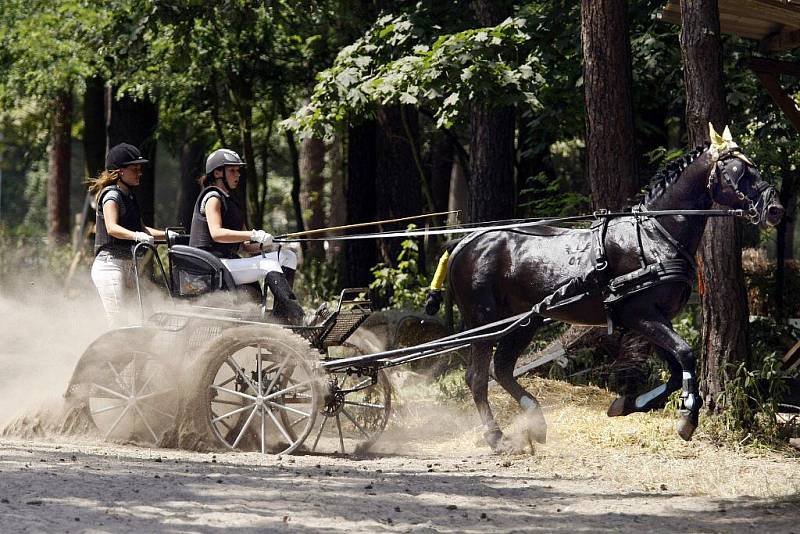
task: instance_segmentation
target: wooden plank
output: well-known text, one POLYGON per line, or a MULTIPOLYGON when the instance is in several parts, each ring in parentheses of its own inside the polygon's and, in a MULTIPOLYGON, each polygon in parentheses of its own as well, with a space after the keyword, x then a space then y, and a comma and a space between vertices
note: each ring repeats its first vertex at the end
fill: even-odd
POLYGON ((788 95, 779 82, 776 74, 762 71, 754 71, 757 76, 773 100, 794 127, 796 131, 800 132, 800 113, 793 99, 788 95))
POLYGON ((754 71, 756 71, 800 77, 800 63, 770 59, 769 58, 751 57, 746 62, 747 67, 754 71))
POLYGON ((759 48, 762 53, 777 52, 791 50, 800 47, 800 30, 794 30, 792 31, 785 31, 772 36, 767 37, 761 40, 759 48))
POLYGON ((782 360, 782 368, 788 371, 793 369, 800 364, 800 341, 798 341, 784 356, 782 360))
MULTIPOLYGON (((720 28, 723 33, 737 35, 749 39, 762 40, 773 35, 788 34, 794 31, 800 30, 800 2, 788 2, 781 0, 720 0, 719 4, 720 22, 720 28)), ((680 25, 680 5, 679 0, 669 0, 656 15, 658 19, 664 22, 680 25)), ((792 47, 793 43, 792 39, 778 39, 782 46, 792 47)))

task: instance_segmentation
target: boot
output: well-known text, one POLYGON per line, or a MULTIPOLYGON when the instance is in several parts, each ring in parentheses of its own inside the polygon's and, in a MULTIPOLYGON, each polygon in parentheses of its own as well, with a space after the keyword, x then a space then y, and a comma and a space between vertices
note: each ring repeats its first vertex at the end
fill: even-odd
POLYGON ((291 325, 303 325, 304 316, 304 312, 297 300, 286 277, 283 273, 275 272, 271 272, 267 274, 265 282, 274 295, 274 301, 273 314, 277 317, 285 319, 291 325))

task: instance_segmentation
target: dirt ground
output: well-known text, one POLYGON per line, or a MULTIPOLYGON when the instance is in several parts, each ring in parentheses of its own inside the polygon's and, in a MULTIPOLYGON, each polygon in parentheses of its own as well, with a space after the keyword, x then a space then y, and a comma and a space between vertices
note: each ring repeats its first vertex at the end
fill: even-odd
MULTIPOLYGON (((231 531, 466 532, 566 531, 617 532, 800 532, 800 458, 792 454, 715 447, 701 430, 694 442, 684 443, 674 434, 674 419, 663 412, 610 420, 602 413, 611 396, 595 388, 578 388, 539 379, 526 383, 544 402, 549 423, 548 444, 526 454, 496 456, 482 444, 474 416, 469 406, 448 406, 423 394, 402 402, 401 411, 375 453, 365 459, 332 455, 264 456, 254 453, 201 453, 104 443, 84 437, 43 435, 34 439, 7 437, 0 440, 0 514, 3 532, 197 532, 231 531)), ((514 426, 514 409, 502 393, 492 392, 493 403, 508 425, 514 426)))

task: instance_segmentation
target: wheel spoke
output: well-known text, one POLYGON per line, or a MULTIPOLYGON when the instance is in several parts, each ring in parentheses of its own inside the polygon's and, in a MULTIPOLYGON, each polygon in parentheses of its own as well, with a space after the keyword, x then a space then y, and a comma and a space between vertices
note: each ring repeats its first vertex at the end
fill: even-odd
POLYGON ((121 390, 126 390, 125 385, 123 380, 110 361, 107 361, 107 363, 112 372, 113 373, 118 386, 121 390))
POLYGON ((96 410, 91 411, 92 416, 93 415, 98 414, 117 409, 124 407, 128 403, 122 403, 111 406, 108 406, 104 408, 96 410))
POLYGON ((240 413, 252 407, 253 403, 234 410, 223 415, 215 417, 210 422, 215 423, 221 420, 229 417, 238 413, 240 413))
POLYGON ((263 405, 261 407, 260 419, 261 421, 261 453, 266 455, 266 420, 263 413, 265 409, 263 405))
POLYGON ((212 403, 227 404, 227 405, 242 406, 241 402, 236 402, 225 399, 213 398, 211 401, 212 403))
POLYGON ((290 358, 290 355, 287 355, 282 362, 277 370, 275 375, 267 387, 266 391, 270 391, 275 385, 280 377, 283 370, 290 358))
POLYGON ((307 415, 297 419, 289 425, 292 428, 296 426, 299 423, 309 418, 310 416, 311 415, 307 415))
POLYGON ((148 422, 147 419, 139 408, 137 404, 133 404, 134 409, 138 413, 142 420, 144 424, 153 437, 153 443, 158 443, 158 437, 148 422))
POLYGON ((129 365, 133 367, 131 367, 131 372, 130 395, 135 396, 136 389, 135 385, 136 379, 136 356, 135 352, 129 365))
POLYGON ((209 387, 216 389, 218 391, 222 391, 234 395, 248 399, 254 401, 256 400, 256 397, 249 395, 245 393, 225 388, 213 384, 209 387))
POLYGON ((320 438, 324 428, 329 418, 328 416, 324 416, 323 422, 322 423, 316 436, 311 452, 315 451, 320 438))
POLYGON ((274 402, 268 401, 267 400, 267 404, 276 408, 278 408, 300 415, 306 417, 310 417, 310 414, 282 404, 274 402))
POLYGON ((167 389, 150 393, 141 396, 136 400, 142 401, 153 397, 162 395, 173 392, 175 390, 171 388, 172 389, 167 389))
POLYGON ((232 355, 228 356, 228 357, 226 362, 231 369, 246 383, 254 390, 256 389, 256 386, 252 380, 243 373, 241 368, 232 355))
POLYGON ((341 413, 351 421, 364 436, 368 440, 372 439, 369 434, 346 410, 342 409, 341 413))
POLYGON ((337 427, 339 436, 341 454, 345 454, 344 443, 343 439, 343 435, 339 414, 338 412, 335 417, 337 427))
POLYGON ((146 389, 152 379, 155 375, 157 373, 153 372, 148 377, 145 382, 142 386, 136 393, 137 394, 143 393, 146 389))
POLYGON ((104 439, 108 439, 108 438, 128 411, 130 407, 130 404, 128 404, 111 426, 104 436, 104 439))
POLYGON ((257 381, 258 388, 257 393, 258 396, 262 395, 264 390, 261 388, 263 387, 262 372, 261 346, 259 343, 257 346, 256 367, 258 380, 257 381))
POLYGON ((292 439, 278 420, 271 410, 264 405, 264 409, 280 432, 288 442, 290 446, 294 445, 294 441, 292 439))
POLYGON ((348 405, 359 406, 368 408, 372 409, 385 410, 385 405, 362 402, 344 400, 344 404, 348 405))
POLYGON ((233 444, 232 443, 231 448, 236 448, 239 442, 243 436, 245 432, 249 426, 257 410, 258 406, 253 406, 253 410, 248 417, 242 428, 233 444))
POLYGON ((123 400, 127 401, 129 397, 123 394, 112 390, 106 387, 96 383, 92 384, 97 388, 123 400))
MULTIPOLYGON (((226 427, 229 432, 233 430, 234 429, 223 420, 219 420, 218 422, 224 426, 226 427)), ((218 417, 216 413, 212 410, 211 409, 211 413, 213 417, 218 417)))
POLYGON ((297 389, 303 386, 308 386, 310 387, 313 382, 312 380, 300 383, 299 383, 289 387, 275 392, 268 395, 264 397, 264 400, 270 400, 278 396, 280 396, 297 389))
POLYGON ((176 415, 165 412, 155 407, 148 405, 147 404, 146 409, 149 411, 154 412, 157 414, 167 417, 171 419, 175 419, 176 415))

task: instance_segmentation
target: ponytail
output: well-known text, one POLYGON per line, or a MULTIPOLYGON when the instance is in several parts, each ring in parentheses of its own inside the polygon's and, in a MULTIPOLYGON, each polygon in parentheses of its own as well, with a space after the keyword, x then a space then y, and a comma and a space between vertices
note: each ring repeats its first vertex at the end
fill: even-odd
POLYGON ((114 184, 121 176, 120 169, 116 169, 112 170, 104 170, 96 179, 90 179, 86 182, 89 186, 89 192, 95 195, 95 201, 99 200, 99 195, 102 190, 110 185, 114 184))

